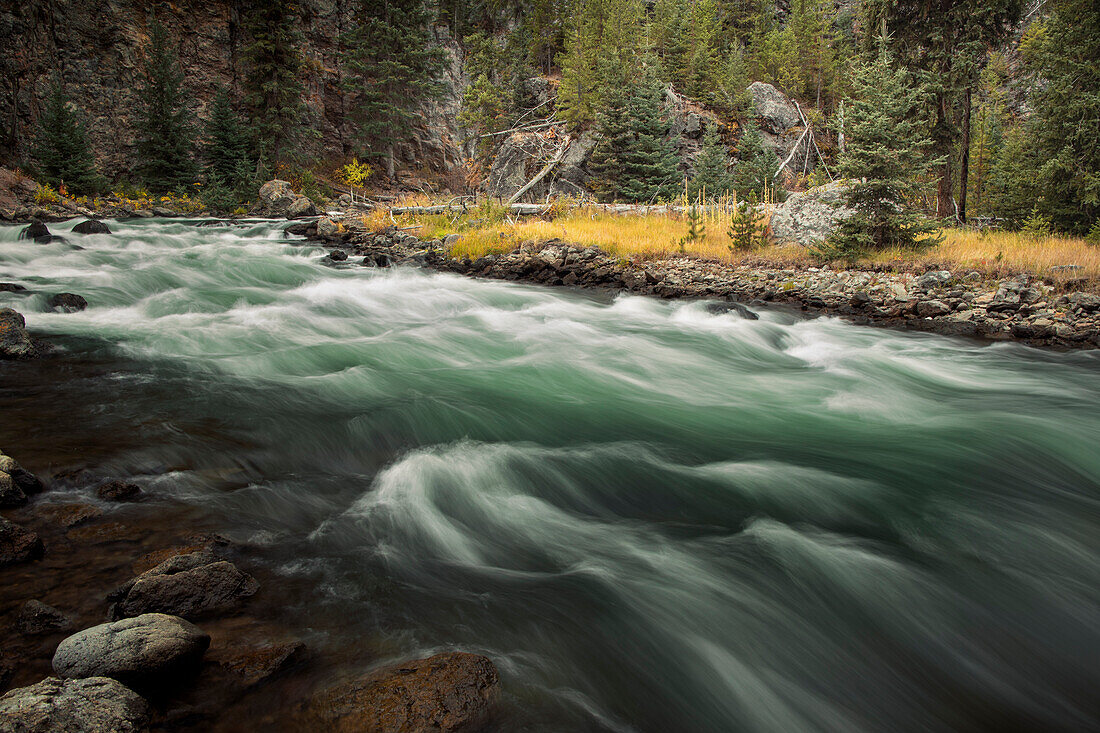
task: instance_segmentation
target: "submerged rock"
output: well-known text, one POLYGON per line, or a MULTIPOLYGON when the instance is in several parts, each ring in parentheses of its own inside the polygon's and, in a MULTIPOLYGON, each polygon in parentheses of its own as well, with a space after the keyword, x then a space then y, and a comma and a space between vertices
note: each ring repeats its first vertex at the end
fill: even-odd
POLYGON ((138 501, 144 496, 144 492, 138 484, 115 480, 106 483, 98 487, 96 491, 97 496, 103 500, 119 502, 129 502, 138 501))
POLYGON ((153 612, 172 614, 191 619, 234 611, 259 590, 259 584, 252 576, 239 570, 233 563, 218 559, 209 551, 200 551, 170 558, 121 587, 110 596, 115 602, 110 610, 113 618, 123 618, 153 612))
POLYGON ((110 677, 138 689, 156 689, 196 670, 210 642, 210 637, 184 619, 160 613, 151 613, 85 629, 63 640, 58 646, 53 658, 53 669, 62 678, 110 677))
POLYGON ((19 630, 25 635, 41 635, 70 630, 74 627, 72 620, 55 608, 35 599, 26 602, 20 610, 17 623, 19 630))
POLYGON ((472 731, 485 724, 500 693, 499 675, 491 660, 481 655, 451 652, 384 668, 353 682, 332 688, 314 698, 311 710, 318 723, 334 733, 369 731, 397 733, 432 731, 449 732, 472 731))
POLYGON ((722 302, 720 303, 707 303, 705 307, 707 312, 718 315, 732 312, 747 320, 759 320, 759 316, 740 303, 732 302, 722 302))
POLYGON ((24 359, 33 358, 39 354, 26 329, 26 324, 24 316, 11 308, 1 308, 0 313, 0 359, 24 359))
POLYGON ((88 304, 85 298, 79 295, 71 293, 59 293, 50 297, 46 304, 52 309, 70 313, 82 311, 86 309, 88 304))
POLYGON ((141 696, 116 680, 103 677, 92 677, 83 679, 68 679, 48 678, 34 685, 13 690, 0 697, 0 730, 23 733, 137 733, 146 729, 150 715, 149 705, 141 696))
POLYGON ((111 232, 108 226, 100 220, 90 219, 79 223, 71 231, 79 234, 110 234, 111 232))
POLYGON ((43 555, 43 545, 37 534, 11 522, 0 516, 0 567, 36 559, 43 555))

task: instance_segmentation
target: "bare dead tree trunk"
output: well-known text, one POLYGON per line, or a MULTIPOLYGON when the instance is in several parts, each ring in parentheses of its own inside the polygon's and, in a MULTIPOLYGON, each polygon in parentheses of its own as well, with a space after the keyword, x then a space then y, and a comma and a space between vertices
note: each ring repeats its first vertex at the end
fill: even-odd
POLYGON ((969 166, 969 156, 971 124, 971 88, 967 86, 964 99, 964 114, 961 145, 962 146, 960 172, 959 218, 962 223, 966 223, 966 212, 969 166))

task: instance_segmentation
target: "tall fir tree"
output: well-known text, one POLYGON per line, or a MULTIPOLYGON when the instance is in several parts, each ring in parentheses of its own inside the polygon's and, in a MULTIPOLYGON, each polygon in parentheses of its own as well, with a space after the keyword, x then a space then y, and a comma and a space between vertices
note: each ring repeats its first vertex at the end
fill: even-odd
POLYGON ((680 189, 680 176, 672 146, 667 137, 669 126, 663 110, 663 88, 652 73, 646 73, 641 80, 609 97, 609 107, 600 117, 601 140, 594 149, 591 164, 597 179, 597 190, 604 199, 647 203, 674 198, 680 189))
POLYGON ((565 51, 557 57, 562 71, 562 79, 558 89, 557 105, 560 114, 575 127, 583 127, 594 121, 599 110, 607 107, 609 99, 637 76, 641 55, 645 53, 647 45, 644 20, 645 14, 641 0, 580 0, 569 19, 565 37, 565 51))
POLYGON ((42 116, 38 119, 38 127, 31 153, 37 175, 42 181, 55 186, 63 185, 71 192, 77 194, 95 193, 103 187, 103 180, 96 171, 94 158, 83 122, 71 105, 59 76, 55 75, 51 80, 42 116))
POLYGON ((740 199, 755 196, 758 201, 766 200, 770 191, 773 196, 778 189, 775 184, 775 178, 780 162, 774 150, 765 146, 762 134, 753 120, 753 113, 744 124, 742 136, 738 144, 737 153, 738 161, 733 172, 733 184, 740 199))
POLYGON ((848 142, 839 162, 840 175, 851 180, 845 201, 855 214, 840 223, 829 243, 833 252, 844 255, 857 255, 866 251, 935 243, 936 223, 909 209, 908 200, 915 189, 914 179, 937 163, 927 155, 934 144, 926 132, 928 123, 922 105, 927 91, 924 85, 914 83, 907 69, 894 67, 892 54, 882 40, 875 60, 858 66, 853 81, 855 94, 846 116, 848 142))
MULTIPOLYGON (((1022 10, 1022 0, 868 0, 863 9, 863 25, 874 33, 888 32, 892 49, 901 62, 915 72, 928 90, 924 105, 932 120, 930 136, 933 141, 932 153, 941 160, 938 171, 937 216, 955 216, 955 182, 967 183, 967 176, 955 176, 956 167, 968 167, 968 146, 962 146, 963 155, 955 158, 965 131, 969 130, 969 101, 990 49, 999 45, 1014 31, 1022 10)), ((865 52, 873 57, 876 36, 867 34, 865 52)))
POLYGON ((250 177, 253 162, 250 152, 250 142, 246 126, 232 106, 228 93, 223 89, 218 92, 211 106, 210 116, 205 128, 206 143, 204 148, 205 166, 205 173, 208 180, 232 187, 237 187, 250 177))
POLYGON ((138 119, 138 149, 141 159, 138 171, 145 184, 154 191, 167 191, 183 188, 194 181, 198 170, 193 156, 194 136, 191 124, 191 113, 186 104, 186 91, 183 86, 184 76, 177 54, 172 48, 166 28, 158 21, 154 20, 150 29, 150 39, 142 72, 139 92, 140 112, 138 119))
POLYGON ((1044 158, 1040 176, 1045 197, 1041 208, 1057 228, 1082 235, 1100 218, 1100 9, 1094 0, 1055 0, 1052 14, 1045 24, 1043 37, 1035 54, 1035 68, 1039 79, 1033 104, 1038 120, 1038 147, 1044 158))
POLYGON ((431 35, 429 10, 424 0, 362 0, 357 7, 355 27, 343 37, 342 61, 348 74, 345 88, 348 93, 351 117, 357 124, 360 151, 364 157, 382 158, 388 177, 395 176, 395 146, 403 137, 409 123, 415 119, 417 107, 437 93, 443 58, 431 35))
POLYGON ((711 198, 724 195, 735 189, 734 179, 728 169, 729 153, 718 132, 716 123, 709 124, 704 134, 702 147, 695 163, 695 173, 688 187, 688 196, 693 200, 702 195, 711 198))
POLYGON ((244 49, 246 64, 245 89, 257 151, 262 164, 270 166, 300 159, 303 154, 302 146, 307 135, 307 111, 303 97, 304 89, 302 75, 304 60, 299 49, 303 44, 300 12, 297 4, 289 0, 253 0, 244 22, 252 41, 244 49))

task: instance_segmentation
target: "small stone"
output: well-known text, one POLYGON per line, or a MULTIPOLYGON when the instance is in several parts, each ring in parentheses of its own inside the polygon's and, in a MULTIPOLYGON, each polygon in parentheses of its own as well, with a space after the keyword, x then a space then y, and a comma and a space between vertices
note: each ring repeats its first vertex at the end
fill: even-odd
POLYGON ((0 567, 36 559, 43 555, 43 545, 37 534, 11 522, 0 516, 0 567))
POLYGON ((72 630, 73 622, 59 610, 37 600, 31 600, 26 602, 20 610, 17 622, 20 632, 27 635, 41 635, 72 630))
POLYGON ((168 613, 190 619, 235 611, 259 590, 259 584, 252 576, 239 570, 233 563, 215 558, 211 552, 201 551, 171 558, 134 579, 111 594, 110 598, 115 602, 110 612, 113 618, 122 618, 152 612, 168 613))
POLYGON ((136 484, 116 480, 103 484, 96 489, 96 493, 98 497, 106 501, 125 502, 139 501, 144 495, 143 489, 136 484))

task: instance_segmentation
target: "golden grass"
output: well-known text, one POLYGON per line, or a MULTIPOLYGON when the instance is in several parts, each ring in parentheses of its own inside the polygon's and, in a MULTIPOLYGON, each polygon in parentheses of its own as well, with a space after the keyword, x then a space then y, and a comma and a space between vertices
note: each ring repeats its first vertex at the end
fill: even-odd
MULTIPOLYGON (((387 212, 374 212, 363 219, 368 228, 378 230, 395 222, 402 227, 418 226, 415 233, 422 238, 435 239, 453 232, 462 236, 450 251, 451 256, 476 258, 488 254, 510 252, 523 242, 555 238, 583 246, 595 245, 614 256, 644 261, 682 255, 679 242, 688 229, 683 214, 618 215, 592 207, 574 208, 553 219, 531 218, 509 221, 500 210, 476 209, 464 215, 404 216, 391 221, 387 212)), ((921 251, 889 250, 873 254, 863 264, 917 270, 933 267, 978 271, 989 277, 1024 272, 1058 281, 1083 278, 1100 281, 1100 249, 1076 237, 1039 237, 1013 232, 947 229, 942 244, 921 251), (1079 269, 1057 271, 1051 267, 1076 265, 1079 269)), ((715 210, 704 213, 705 234, 702 239, 685 245, 683 255, 735 264, 749 259, 782 267, 814 264, 806 249, 796 245, 771 245, 748 252, 731 251, 727 230, 729 217, 715 210)))

